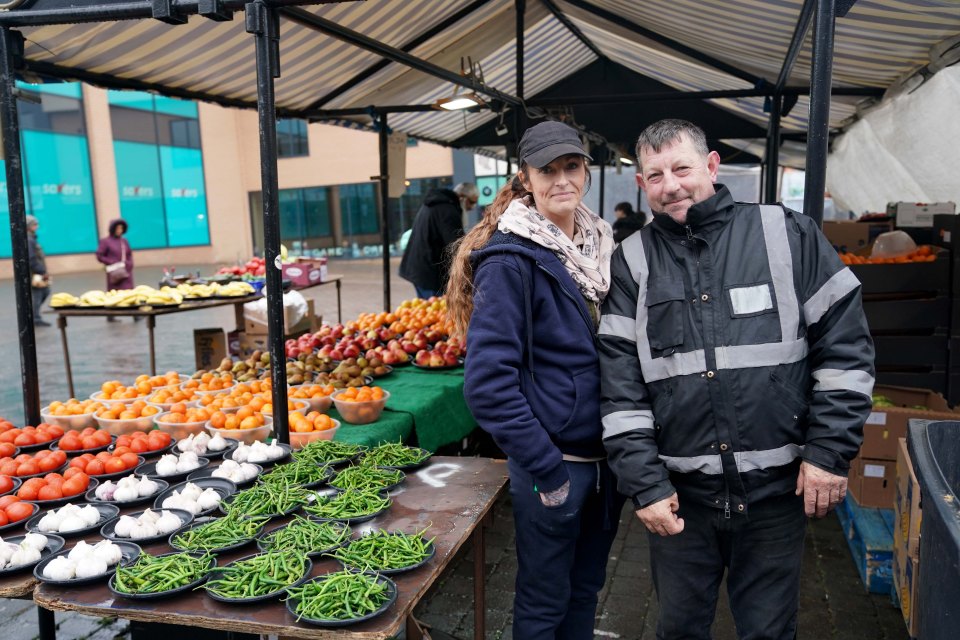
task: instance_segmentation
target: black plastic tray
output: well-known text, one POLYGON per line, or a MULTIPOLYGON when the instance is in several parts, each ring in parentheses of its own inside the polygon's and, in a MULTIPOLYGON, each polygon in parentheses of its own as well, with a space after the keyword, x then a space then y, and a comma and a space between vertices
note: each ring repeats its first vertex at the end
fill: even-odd
MULTIPOLYGON (((96 531, 106 523, 116 517, 119 513, 119 509, 113 505, 99 503, 91 505, 99 511, 101 515, 101 517, 96 524, 77 530, 68 532, 53 532, 64 538, 72 538, 81 537, 96 531)), ((46 512, 36 514, 26 522, 26 530, 30 532, 46 535, 46 533, 38 530, 37 526, 42 518, 48 513, 46 512)))
MULTIPOLYGON (((46 546, 41 552, 41 558, 35 562, 8 569, 0 569, 0 577, 16 574, 25 571, 31 570, 38 564, 61 550, 65 544, 65 540, 60 536, 53 534, 40 534, 46 536, 48 541, 46 546)), ((19 544, 25 537, 25 535, 6 538, 3 542, 14 544, 19 544)))
MULTIPOLYGON (((102 500, 96 497, 95 492, 96 487, 89 489, 84 496, 87 502, 94 504, 112 504, 118 506, 133 506, 148 503, 170 486, 166 481, 158 479, 151 479, 160 486, 157 492, 148 496, 139 497, 135 500, 120 502, 113 500, 102 500)), ((130 475, 135 475, 132 471, 130 475)))
MULTIPOLYGON (((108 582, 108 588, 114 595, 125 598, 136 600, 155 600, 174 596, 186 592, 190 592, 198 586, 207 580, 209 574, 205 574, 200 578, 192 582, 177 588, 161 592, 157 592, 140 594, 132 594, 119 591, 115 588, 115 572, 108 582)), ((216 567, 216 558, 211 557, 210 561, 209 570, 216 567)), ((171 553, 161 554, 156 557, 163 557, 171 555, 177 555, 182 552, 173 552, 171 553)), ((189 554, 198 557, 204 554, 189 554)))
MULTIPOLYGON (((221 495, 223 500, 237 492, 237 486, 232 482, 226 479, 208 477, 206 478, 201 478, 191 481, 185 481, 176 485, 170 486, 164 491, 158 494, 154 502, 154 508, 158 509, 162 508, 163 500, 175 492, 183 489, 187 482, 191 482, 203 489, 211 488, 221 495)), ((195 517, 201 517, 215 512, 218 508, 214 508, 203 510, 195 515, 195 517)))
MULTIPOLYGON (((211 598, 217 601, 232 604, 251 604, 276 599, 285 593, 288 588, 295 587, 309 580, 313 565, 312 561, 308 557, 306 561, 306 565, 304 573, 302 577, 293 583, 284 587, 264 595, 247 598, 226 598, 215 594, 207 589, 207 595, 211 598)), ((238 559, 222 567, 218 567, 211 571, 208 577, 208 581, 215 580, 221 572, 233 564, 262 554, 252 554, 238 559)))
POLYGON ((168 543, 170 547, 179 551, 197 552, 198 553, 208 552, 218 554, 227 552, 239 549, 253 542, 259 536, 267 522, 263 523, 255 534, 246 539, 224 547, 206 550, 202 549, 187 549, 177 546, 174 541, 175 537, 190 530, 220 519, 215 517, 204 517, 196 519, 190 524, 179 529, 168 536, 168 543))
MULTIPOLYGON (((347 626, 370 620, 380 615, 396 602, 397 596, 397 588, 395 583, 389 578, 385 576, 364 572, 365 575, 375 576, 377 581, 387 585, 390 592, 387 600, 375 611, 360 617, 344 620, 331 620, 310 618, 305 616, 299 617, 298 621, 321 627, 335 628, 347 626)), ((297 620, 296 605, 299 599, 292 596, 286 600, 286 607, 292 616, 297 620)), ((327 580, 327 575, 321 575, 308 582, 327 580)))
MULTIPOLYGON (((187 481, 194 481, 199 479, 211 477, 216 478, 218 477, 212 475, 215 470, 220 467, 209 467, 192 473, 187 477, 187 481)), ((257 475, 250 479, 240 483, 233 483, 239 488, 249 488, 259 480, 263 473, 263 467, 255 463, 244 463, 247 464, 252 464, 260 470, 257 475)), ((225 478, 220 478, 223 479, 229 479, 225 478)))
MULTIPOLYGON (((64 505, 71 502, 83 502, 86 498, 85 492, 52 500, 33 500, 25 501, 34 503, 45 509, 64 505)), ((94 491, 99 484, 99 480, 92 476, 89 476, 89 480, 88 491, 94 491)))
POLYGON ((141 549, 137 544, 123 541, 112 541, 121 549, 122 555, 120 562, 109 567, 106 573, 84 578, 65 580, 53 580, 42 576, 42 570, 56 557, 69 554, 70 550, 64 550, 52 555, 39 563, 34 568, 33 575, 40 581, 51 585, 69 587, 91 584, 112 576, 119 564, 132 561, 141 554, 141 549))
MULTIPOLYGON (((116 542, 132 542, 136 544, 148 544, 159 541, 166 540, 171 534, 175 534, 180 530, 189 525, 194 519, 193 515, 189 512, 181 509, 169 508, 165 509, 153 509, 157 512, 168 511, 180 518, 181 524, 173 532, 160 534, 147 538, 136 539, 120 537, 115 534, 115 527, 121 516, 115 517, 101 527, 100 534, 106 539, 116 542)), ((145 511, 139 511, 128 514, 124 514, 136 519, 142 515, 145 511)))
POLYGON ((205 457, 197 457, 201 465, 190 470, 169 475, 160 475, 156 473, 156 468, 157 462, 151 462, 142 464, 137 468, 136 472, 141 475, 145 475, 152 479, 159 479, 164 480, 171 484, 182 482, 187 476, 200 470, 204 469, 210 465, 210 460, 205 457))

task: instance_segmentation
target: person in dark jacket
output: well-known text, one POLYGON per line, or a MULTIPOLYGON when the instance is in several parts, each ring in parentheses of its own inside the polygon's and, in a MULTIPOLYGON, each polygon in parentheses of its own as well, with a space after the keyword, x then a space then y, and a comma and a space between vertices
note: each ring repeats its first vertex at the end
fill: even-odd
POLYGON ((448 275, 448 249, 464 233, 463 220, 464 212, 476 206, 480 194, 473 183, 460 183, 453 189, 433 189, 429 191, 414 220, 409 240, 402 259, 399 272, 401 276, 414 284, 418 297, 426 299, 443 293, 448 275))
POLYGON ((465 362, 464 396, 475 419, 507 455, 515 525, 518 566, 513 617, 513 637, 527 640, 592 639, 598 594, 604 583, 607 556, 616 532, 623 499, 616 491, 602 447, 599 407, 599 370, 596 349, 596 332, 600 304, 609 287, 608 258, 613 248, 611 227, 581 203, 588 182, 587 155, 574 128, 558 122, 544 122, 526 131, 519 145, 519 171, 487 209, 481 223, 462 239, 453 262, 446 300, 460 334, 465 333, 469 355, 465 362))
POLYGON ((635 232, 643 228, 647 220, 645 213, 641 211, 635 212, 630 202, 623 201, 617 204, 614 209, 616 218, 613 224, 613 235, 615 243, 619 244, 635 232))
POLYGON ((652 223, 620 244, 611 261, 612 288, 605 302, 599 334, 604 442, 621 491, 633 499, 637 516, 650 532, 651 573, 659 600, 658 639, 709 639, 723 572, 739 637, 786 640, 795 638, 806 517, 823 517, 845 497, 848 465, 858 452, 864 423, 870 412, 874 378, 873 347, 863 311, 858 279, 843 264, 815 221, 777 205, 738 204, 717 178, 720 156, 708 150, 703 130, 684 120, 667 120, 653 124, 640 135, 638 183, 645 190, 655 217, 652 223))
POLYGON ((38 241, 36 233, 39 227, 39 222, 34 215, 26 215, 29 266, 31 278, 31 288, 33 312, 33 321, 35 326, 51 326, 41 317, 41 306, 50 294, 50 277, 47 271, 44 253, 38 241))
MULTIPOLYGON (((128 229, 128 224, 122 217, 109 222, 108 236, 100 240, 96 255, 98 261, 105 265, 106 277, 105 291, 113 290, 134 289, 133 268, 134 264, 132 252, 128 241, 124 236, 128 229)), ((108 316, 107 322, 116 322, 116 318, 108 316)), ((139 321, 141 317, 135 316, 134 320, 139 321)))

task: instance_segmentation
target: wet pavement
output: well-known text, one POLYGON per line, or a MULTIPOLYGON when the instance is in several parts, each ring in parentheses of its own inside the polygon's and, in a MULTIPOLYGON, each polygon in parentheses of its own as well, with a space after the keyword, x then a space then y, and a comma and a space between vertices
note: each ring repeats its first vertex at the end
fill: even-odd
MULTIPOLYGON (((867 594, 863 587, 835 515, 808 524, 802 580, 799 620, 799 638, 842 640, 908 640, 903 620, 888 596, 867 594)), ((609 560, 607 582, 601 596, 594 637, 654 640, 658 608, 649 570, 647 533, 627 507, 609 560)), ((77 393, 84 398, 109 379, 129 380, 148 369, 147 328, 128 319, 110 324, 102 318, 73 318, 67 330, 77 393)), ((516 561, 509 496, 498 502, 486 539, 486 638, 512 639, 511 612, 516 561)), ((417 618, 429 626, 434 640, 473 638, 473 554, 468 545, 414 611, 417 618)), ((213 327, 233 328, 234 311, 230 306, 157 318, 156 337, 158 370, 193 371, 194 365, 192 330, 213 327)), ((22 418, 19 353, 12 281, 0 281, 0 384, 0 415, 20 425, 22 418)), ((372 260, 331 262, 330 272, 343 274, 343 319, 383 308, 382 263, 372 260)), ((68 398, 59 331, 53 326, 37 328, 41 403, 68 398)), ((59 640, 110 640, 130 638, 128 622, 59 612, 56 616, 59 640)), ((28 600, 0 600, 3 640, 31 640, 38 635, 36 609, 28 600)), ((102 272, 56 276, 52 291, 68 291, 75 294, 103 286, 102 272)), ((325 319, 336 320, 336 289, 332 284, 306 292, 325 319)), ((718 640, 733 640, 737 635, 722 591, 713 636, 718 640)), ((413 286, 394 275, 392 306, 414 295, 413 286)), ((136 282, 155 285, 161 274, 160 268, 136 268, 136 282)), ((213 272, 208 266, 187 266, 178 271, 213 272)), ((43 317, 54 324, 55 316, 48 314, 43 317)))

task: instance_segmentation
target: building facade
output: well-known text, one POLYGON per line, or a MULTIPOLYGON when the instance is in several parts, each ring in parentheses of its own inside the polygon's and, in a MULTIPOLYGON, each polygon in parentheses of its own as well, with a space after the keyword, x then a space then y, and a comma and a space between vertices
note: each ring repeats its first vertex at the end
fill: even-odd
MULTIPOLYGON (((19 100, 28 212, 40 220, 39 236, 51 274, 99 269, 94 253, 111 220, 122 217, 129 222, 128 236, 139 266, 237 262, 262 253, 263 237, 257 112, 223 108, 216 105, 167 98, 146 93, 110 91, 76 83, 38 85, 19 84, 24 98, 19 100)), ((278 124, 281 238, 292 252, 355 255, 373 254, 380 242, 379 185, 370 179, 379 173, 378 136, 371 132, 284 119, 278 124)), ((430 188, 452 184, 453 150, 422 142, 409 145, 406 154, 407 191, 390 213, 391 238, 395 241, 410 224, 423 195, 430 188)), ((0 277, 12 276, 10 236, 0 232, 0 277)), ((0 221, 9 222, 5 178, 0 185, 0 221)))

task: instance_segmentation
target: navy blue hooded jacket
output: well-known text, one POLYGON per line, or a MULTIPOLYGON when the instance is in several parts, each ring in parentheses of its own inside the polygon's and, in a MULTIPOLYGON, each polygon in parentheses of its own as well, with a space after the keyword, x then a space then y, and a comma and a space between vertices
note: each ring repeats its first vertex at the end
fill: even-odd
POLYGON ((562 453, 580 456, 604 456, 599 398, 599 371, 595 331, 585 300, 555 253, 517 235, 496 232, 486 246, 471 255, 474 272, 474 308, 467 336, 468 353, 465 374, 465 400, 481 428, 490 433, 503 451, 532 475, 541 493, 558 489, 569 477, 562 463, 562 453))

